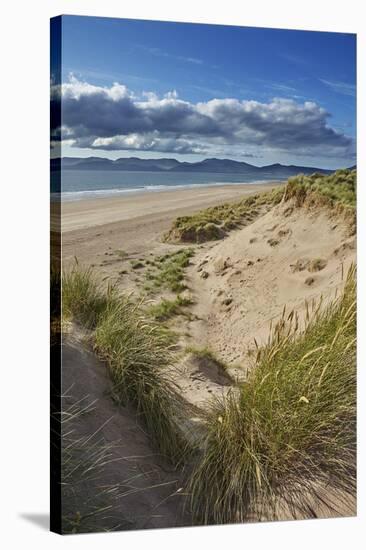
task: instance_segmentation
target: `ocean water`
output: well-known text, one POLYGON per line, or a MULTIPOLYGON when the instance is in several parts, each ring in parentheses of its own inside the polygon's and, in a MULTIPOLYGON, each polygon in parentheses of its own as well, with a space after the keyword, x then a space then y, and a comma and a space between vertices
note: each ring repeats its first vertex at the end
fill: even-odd
MULTIPOLYGON (((63 170, 61 176, 61 201, 83 200, 87 199, 145 192, 158 192, 163 190, 202 187, 219 185, 259 183, 257 173, 243 175, 237 174, 204 173, 156 172, 100 171, 82 170, 63 170)), ((57 188, 57 173, 51 173, 51 191, 54 199, 59 196, 56 192, 57 188)), ((273 175, 261 175, 260 182, 273 180, 273 175)))

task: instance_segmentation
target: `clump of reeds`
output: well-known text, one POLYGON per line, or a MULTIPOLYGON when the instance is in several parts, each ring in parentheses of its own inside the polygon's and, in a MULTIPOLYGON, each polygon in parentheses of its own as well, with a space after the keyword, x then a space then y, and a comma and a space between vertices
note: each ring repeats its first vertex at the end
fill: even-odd
MULTIPOLYGON (((343 495, 354 495, 356 479, 356 292, 355 269, 351 268, 342 295, 325 307, 316 306, 312 313, 308 312, 305 328, 301 329, 295 315, 286 316, 285 312, 266 346, 258 352, 256 364, 239 392, 232 392, 227 398, 215 401, 207 415, 207 435, 203 453, 198 459, 190 480, 191 504, 194 520, 203 523, 224 523, 277 518, 283 514, 295 517, 314 517, 316 505, 324 499, 324 486, 343 495)), ((332 502, 329 506, 337 507, 337 503, 332 502)))

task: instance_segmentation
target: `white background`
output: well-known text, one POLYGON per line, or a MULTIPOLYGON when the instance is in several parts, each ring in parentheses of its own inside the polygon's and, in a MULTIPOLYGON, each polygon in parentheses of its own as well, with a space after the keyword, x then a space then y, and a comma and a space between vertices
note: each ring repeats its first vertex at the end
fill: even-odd
POLYGON ((250 2, 202 0, 185 0, 181 2, 154 0, 126 2, 115 0, 41 0, 37 2, 13 0, 3 3, 0 24, 1 55, 0 180, 0 366, 0 447, 0 500, 0 540, 3 548, 35 547, 39 550, 53 548, 122 548, 127 546, 157 548, 216 548, 237 544, 241 547, 296 549, 361 549, 361 529, 366 517, 365 496, 365 409, 365 261, 364 257, 365 227, 362 217, 365 213, 365 140, 366 118, 365 108, 366 30, 361 0, 338 1, 302 0, 257 0, 250 2), (359 511, 358 518, 154 531, 60 537, 47 531, 49 483, 49 452, 48 421, 49 405, 48 314, 48 225, 49 177, 48 166, 49 144, 49 17, 63 13, 229 24, 358 33, 358 86, 359 276, 359 511))

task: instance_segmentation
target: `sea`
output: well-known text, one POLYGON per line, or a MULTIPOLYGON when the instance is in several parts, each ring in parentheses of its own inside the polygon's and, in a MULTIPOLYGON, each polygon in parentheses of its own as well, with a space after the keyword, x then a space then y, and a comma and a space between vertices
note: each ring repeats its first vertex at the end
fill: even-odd
MULTIPOLYGON (((185 173, 175 172, 119 171, 85 170, 69 170, 62 170, 61 179, 61 201, 67 201, 84 200, 130 194, 138 194, 144 192, 157 192, 166 190, 183 189, 223 185, 264 183, 268 181, 273 181, 273 175, 261 173, 259 182, 257 173, 250 174, 206 173, 197 172, 185 173)), ((58 185, 59 177, 56 172, 51 172, 51 199, 60 199, 58 185)))

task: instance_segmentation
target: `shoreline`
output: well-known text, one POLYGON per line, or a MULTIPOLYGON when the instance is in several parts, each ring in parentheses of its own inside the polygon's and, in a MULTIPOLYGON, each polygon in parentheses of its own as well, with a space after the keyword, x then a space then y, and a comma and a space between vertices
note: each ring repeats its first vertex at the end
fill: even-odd
POLYGON ((51 200, 61 201, 62 203, 89 200, 106 199, 127 196, 133 196, 148 193, 157 193, 175 191, 191 190, 208 188, 229 187, 259 185, 263 185, 275 183, 285 183, 286 179, 280 180, 256 180, 248 182, 235 182, 235 181, 203 183, 194 183, 170 185, 146 185, 142 187, 130 188, 118 188, 71 191, 65 191, 61 193, 51 193, 51 200))
MULTIPOLYGON (((186 215, 203 208, 216 205, 227 201, 238 200, 242 197, 261 192, 267 191, 279 185, 285 185, 284 181, 273 181, 273 182, 213 185, 203 185, 199 187, 156 191, 147 190, 115 196, 92 198, 70 201, 61 201, 61 222, 62 233, 95 227, 107 224, 151 216, 155 217, 160 215, 174 218, 180 215, 186 215)), ((55 207, 60 205, 60 202, 54 202, 55 207)))

